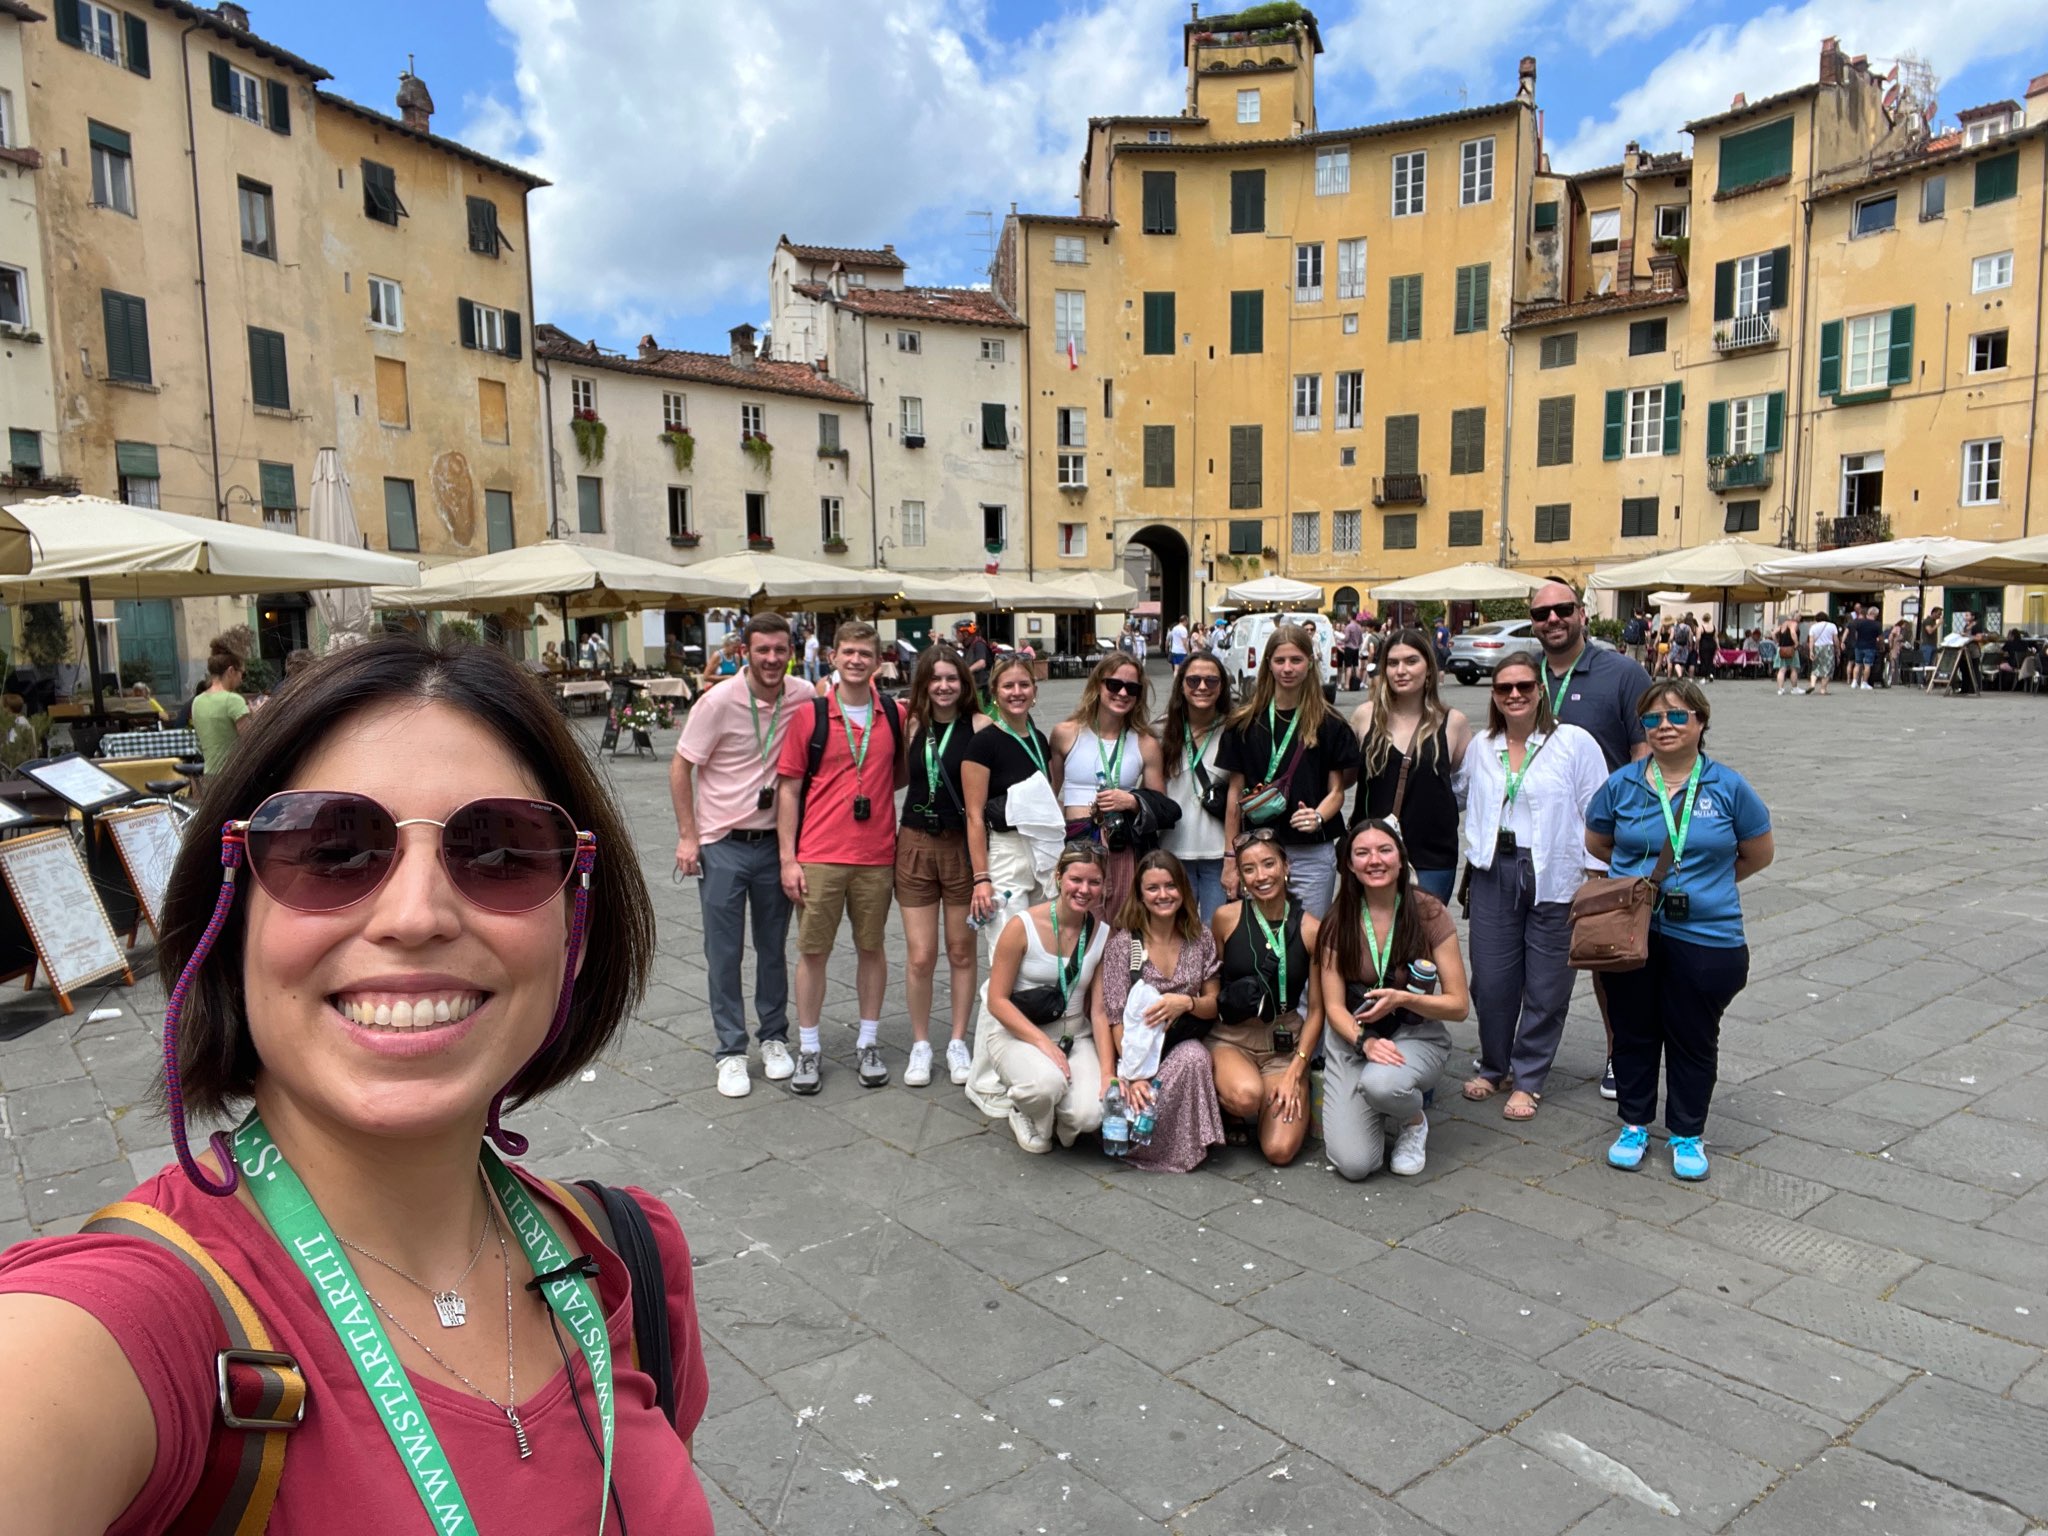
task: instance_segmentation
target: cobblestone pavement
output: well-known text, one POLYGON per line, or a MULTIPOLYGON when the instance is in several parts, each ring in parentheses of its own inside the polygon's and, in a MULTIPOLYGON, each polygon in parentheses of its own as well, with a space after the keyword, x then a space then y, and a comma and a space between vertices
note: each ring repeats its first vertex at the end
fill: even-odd
MULTIPOLYGON (((673 884, 664 759, 621 760, 609 770, 641 833, 639 854, 661 917, 662 954, 641 1016, 602 1065, 520 1119, 546 1168, 643 1183, 672 1201, 692 1242, 713 1393, 695 1445, 722 1533, 1296 1533, 1551 1532, 2016 1533, 2048 1524, 2048 798, 2012 751, 2048 729, 2040 701, 1853 694, 1780 700, 1767 686, 1717 684, 1711 747, 1753 779, 1774 812, 1779 863, 1745 890, 1754 969, 1726 1024, 1708 1184, 1604 1167, 1614 1114, 1598 1097, 1599 1018, 1583 985, 1542 1113, 1522 1126, 1449 1093, 1439 1099, 1425 1176, 1344 1184, 1309 1151, 1286 1171, 1236 1149, 1190 1177, 1145 1175, 1084 1151, 1029 1158, 949 1086, 862 1091, 853 1074, 851 957, 832 972, 824 1093, 805 1103, 764 1082, 737 1102, 715 1094, 694 889, 673 884)), ((162 991, 148 982, 110 998, 118 1019, 51 1019, 46 993, 0 1009, 0 1242, 70 1226, 166 1160, 163 1125, 148 1103, 162 991)), ((894 1000, 883 1033, 899 1073, 908 1029, 894 1000)), ((1072 684, 1046 689, 1042 719, 1072 702, 1072 684)))

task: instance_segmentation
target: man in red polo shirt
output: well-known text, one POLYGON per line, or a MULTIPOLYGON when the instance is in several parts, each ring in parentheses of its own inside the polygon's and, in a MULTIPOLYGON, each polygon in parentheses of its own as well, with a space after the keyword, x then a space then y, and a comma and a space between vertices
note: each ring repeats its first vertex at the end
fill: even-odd
POLYGON ((905 782, 905 739, 897 705, 870 686, 881 655, 878 632, 870 623, 848 620, 835 631, 832 660, 839 680, 797 717, 780 750, 777 821, 783 891, 800 907, 796 996, 800 1041, 791 1091, 804 1096, 818 1092, 821 1082, 820 1022, 829 960, 843 916, 851 918, 857 955, 858 1073, 863 1087, 880 1087, 889 1080, 877 1037, 887 978, 884 942, 894 880, 897 789, 905 782))

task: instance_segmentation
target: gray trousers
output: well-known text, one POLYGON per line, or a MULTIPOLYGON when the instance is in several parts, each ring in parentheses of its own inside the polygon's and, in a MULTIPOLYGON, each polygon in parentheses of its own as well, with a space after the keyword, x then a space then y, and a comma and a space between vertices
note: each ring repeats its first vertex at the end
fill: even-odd
POLYGON ((1394 1041, 1406 1060, 1400 1067, 1372 1063, 1332 1033, 1326 1036, 1322 1131, 1326 1154, 1333 1169, 1348 1180, 1362 1180, 1381 1170, 1390 1123, 1395 1134, 1423 1109, 1423 1092, 1434 1084, 1451 1052, 1448 1042, 1406 1037, 1394 1041))
POLYGON ((1491 869, 1473 870, 1469 932, 1471 991, 1478 1018, 1479 1074, 1518 1091, 1541 1093, 1560 1041, 1576 977, 1569 965, 1569 903, 1536 903, 1532 855, 1523 849, 1511 862, 1498 857, 1491 869))
POLYGON ((1334 895, 1336 870, 1335 844, 1324 842, 1311 845, 1289 846, 1289 893, 1319 922, 1326 915, 1334 895))
POLYGON ((736 841, 728 837, 701 846, 702 877, 699 883, 705 966, 719 1058, 746 1055, 748 1044, 742 984, 742 965, 748 911, 753 915, 756 964, 754 1000, 760 1040, 787 1040, 789 984, 786 943, 792 907, 781 889, 779 847, 776 840, 736 841))

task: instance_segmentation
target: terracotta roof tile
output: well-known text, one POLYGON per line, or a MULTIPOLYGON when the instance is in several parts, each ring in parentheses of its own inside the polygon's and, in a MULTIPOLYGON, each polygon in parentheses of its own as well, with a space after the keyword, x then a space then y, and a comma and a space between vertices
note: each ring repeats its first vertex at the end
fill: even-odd
POLYGON ((25 22, 35 22, 45 20, 45 16, 17 0, 0 0, 0 13, 25 22))
POLYGON ((859 392, 824 375, 808 364, 759 359, 746 368, 732 362, 730 356, 662 348, 645 357, 601 351, 594 343, 575 340, 556 327, 544 323, 534 327, 534 353, 546 359, 617 372, 761 392, 804 396, 853 404, 865 401, 859 392))
POLYGON ((157 8, 206 31, 219 40, 247 47, 259 57, 292 70, 315 82, 332 78, 328 71, 254 34, 231 24, 214 10, 188 3, 184 0, 153 0, 157 8))
POLYGON ((1206 126, 1209 120, 1203 116, 1177 115, 1118 114, 1090 117, 1090 126, 1154 126, 1159 127, 1206 126))
POLYGON ((1402 133, 1407 131, 1498 116, 1519 109, 1521 102, 1510 100, 1424 116, 1337 130, 1326 130, 1284 138, 1217 140, 1155 144, 1132 141, 1115 146, 1118 153, 1176 154, 1241 152, 1324 146, 1402 133))
POLYGON ((1021 223, 1080 226, 1094 228, 1114 228, 1118 221, 1107 217, 1078 215, 1067 215, 1027 212, 1012 215, 1021 223))
POLYGON ((1682 131, 1692 134, 1705 127, 1717 127, 1740 118, 1770 111, 1819 92, 1818 83, 1808 83, 1789 90, 1755 100, 1719 113, 1699 118, 1685 124, 1682 131))
POLYGON ((380 128, 437 148, 458 158, 494 171, 520 182, 530 189, 547 187, 552 184, 545 179, 514 165, 496 160, 452 139, 411 127, 402 120, 325 90, 317 92, 317 101, 373 123, 380 128))
POLYGON ((896 270, 907 270, 907 265, 889 244, 877 250, 796 243, 783 234, 778 243, 800 260, 822 264, 841 263, 850 267, 882 268, 896 270))
POLYGON ((1957 118, 1958 123, 1967 124, 1984 119, 2017 114, 2021 109, 2021 103, 2008 99, 1958 111, 1957 118))
POLYGON ((1960 133, 1951 133, 1929 141, 1918 150, 1894 157, 1874 167, 1865 175, 1816 189, 1813 195, 1816 200, 1861 190, 1940 165, 1960 163, 1993 156, 2048 136, 2048 120, 2006 134, 1994 136, 1976 144, 1964 144, 1960 133))
POLYGON ((892 319, 950 322, 984 328, 995 327, 1022 329, 1024 324, 987 290, 943 287, 868 288, 850 285, 843 297, 834 299, 827 285, 812 283, 796 284, 796 291, 815 300, 829 300, 857 313, 892 319))
POLYGON ((1519 330, 1552 324, 1680 304, 1687 300, 1687 290, 1678 289, 1669 292, 1643 291, 1605 295, 1573 303, 1526 309, 1511 322, 1510 329, 1519 330))

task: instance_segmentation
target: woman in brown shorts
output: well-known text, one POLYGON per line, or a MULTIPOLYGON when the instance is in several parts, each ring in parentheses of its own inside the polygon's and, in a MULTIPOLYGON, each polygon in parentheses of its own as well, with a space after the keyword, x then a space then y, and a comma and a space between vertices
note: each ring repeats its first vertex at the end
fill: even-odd
POLYGON ((1242 898, 1218 909, 1212 926, 1221 962, 1220 1020, 1207 1039, 1214 1066, 1218 1100, 1226 1114, 1257 1123, 1260 1148, 1274 1166, 1286 1166, 1298 1155, 1309 1128, 1308 1068, 1324 1023, 1321 985, 1313 960, 1319 924, 1288 891, 1288 853, 1271 828, 1259 828, 1238 837, 1233 858, 1242 898))
POLYGON ((906 937, 906 998, 914 1042, 904 1074, 905 1085, 922 1087, 931 1081, 933 1056, 929 1034, 942 911, 946 952, 950 970, 952 1019, 947 1056, 949 1075, 956 1085, 966 1082, 971 1061, 966 1041, 977 985, 977 949, 968 921, 974 891, 960 769, 971 740, 991 722, 980 712, 964 658, 954 646, 938 642, 921 653, 913 673, 907 711, 910 719, 909 780, 896 843, 895 894, 906 937))

